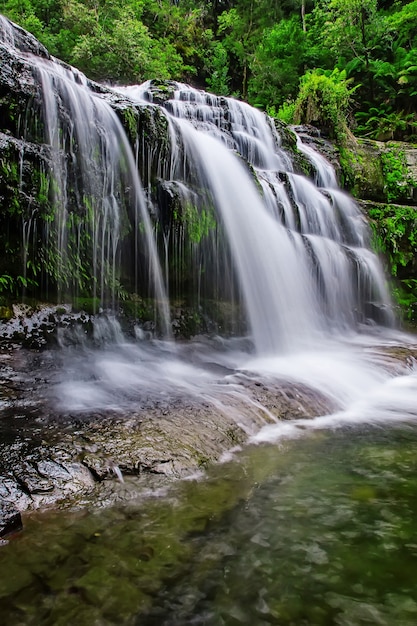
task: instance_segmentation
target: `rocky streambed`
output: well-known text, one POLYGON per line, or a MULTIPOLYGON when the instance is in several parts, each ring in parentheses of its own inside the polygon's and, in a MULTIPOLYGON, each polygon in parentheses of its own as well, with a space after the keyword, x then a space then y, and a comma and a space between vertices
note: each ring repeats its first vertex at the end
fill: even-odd
MULTIPOLYGON (((334 412, 338 407, 335 399, 314 387, 290 377, 264 375, 233 365, 230 354, 240 354, 243 343, 232 346, 219 338, 196 337, 193 341, 177 343, 174 356, 165 345, 152 340, 100 346, 91 343, 30 349, 13 339, 5 337, 0 344, 0 534, 3 538, 22 527, 26 511, 48 507, 101 506, 124 500, 201 471, 220 460, 231 450, 242 445, 265 425, 281 420, 310 418, 334 412)), ((366 349, 372 359, 380 360, 387 369, 400 369, 415 358, 415 346, 386 346, 380 349, 375 345, 366 349)), ((11 320, 9 329, 18 322, 11 320)))
MULTIPOLYGON (((50 506, 74 506, 92 502, 99 505, 126 496, 126 482, 131 476, 130 489, 150 489, 161 476, 165 480, 179 478, 203 469, 233 447, 244 443, 248 435, 274 419, 319 414, 327 409, 328 402, 319 394, 300 385, 278 384, 273 388, 224 368, 213 376, 219 386, 224 385, 224 393, 216 392, 217 402, 180 391, 150 397, 148 392, 120 406, 88 410, 66 410, 59 401, 59 389, 66 355, 58 348, 41 351, 30 350, 15 342, 4 340, 0 347, 0 534, 4 536, 22 526, 21 514, 25 511, 50 506)), ((162 378, 159 382, 162 393, 165 385, 162 378)))

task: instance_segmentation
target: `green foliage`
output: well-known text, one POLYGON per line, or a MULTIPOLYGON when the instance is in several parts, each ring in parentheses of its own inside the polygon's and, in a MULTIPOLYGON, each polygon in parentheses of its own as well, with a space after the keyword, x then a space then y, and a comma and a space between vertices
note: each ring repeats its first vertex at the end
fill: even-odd
POLYGON ((394 111, 391 105, 386 105, 382 104, 379 108, 375 107, 371 107, 366 111, 356 112, 355 117, 358 123, 354 131, 360 136, 366 136, 376 140, 384 141, 399 138, 404 138, 411 139, 415 138, 417 131, 417 120, 415 114, 406 114, 402 111, 394 111))
POLYGON ((249 82, 249 101, 256 106, 262 106, 265 110, 272 106, 278 107, 282 105, 287 98, 296 98, 299 82, 299 77, 303 74, 306 60, 307 46, 307 40, 306 35, 303 31, 298 15, 296 15, 287 20, 283 20, 265 31, 261 40, 256 49, 251 64, 252 76, 249 82))
POLYGON ((229 72, 229 66, 227 52, 222 43, 218 41, 214 41, 211 48, 211 54, 207 62, 206 67, 208 71, 208 76, 206 80, 207 88, 214 93, 221 95, 228 95, 230 78, 228 74, 229 72))
POLYGON ((14 276, 14 277, 7 274, 2 274, 4 275, 0 275, 0 294, 17 297, 21 295, 23 289, 30 287, 37 287, 38 285, 37 281, 27 276, 19 275, 14 276))
POLYGON ((379 252, 383 252, 388 261, 391 274, 396 277, 401 275, 401 269, 413 263, 414 259, 417 254, 417 209, 413 207, 394 205, 379 205, 369 209, 368 215, 371 219, 371 225, 373 232, 373 246, 379 252))
POLYGON ((162 78, 180 77, 184 67, 180 56, 170 42, 162 39, 157 41, 153 39, 147 27, 141 22, 134 18, 131 9, 119 10, 117 17, 111 24, 111 28, 106 29, 106 23, 95 25, 93 32, 85 32, 80 35, 73 49, 70 61, 93 78, 100 79, 106 79, 119 82, 140 82, 154 76, 162 78))
POLYGON ((382 32, 381 16, 378 12, 377 0, 324 0, 317 2, 317 13, 323 22, 324 29, 323 44, 340 56, 347 54, 359 58, 369 60, 373 42, 382 32))
POLYGON ((404 151, 394 146, 385 150, 381 156, 381 160, 385 183, 385 189, 388 202, 406 200, 410 192, 410 187, 415 186, 416 182, 411 175, 407 166, 404 151))
POLYGON ((295 123, 313 124, 324 130, 332 137, 343 143, 345 139, 347 130, 347 114, 351 96, 354 89, 349 88, 350 81, 346 79, 346 72, 335 69, 332 73, 321 70, 308 71, 301 79, 299 94, 295 103, 294 118, 295 123))
POLYGON ((4 274, 0 276, 0 293, 7 292, 12 292, 13 290, 14 282, 13 278, 9 275, 8 274, 4 274))
POLYGON ((373 234, 373 245, 377 252, 382 252, 386 258, 391 274, 396 280, 393 289, 393 297, 398 304, 404 319, 409 322, 417 323, 417 279, 413 277, 417 269, 415 261, 417 257, 417 208, 397 205, 379 205, 368 210, 373 234))
MULTIPOLYGON (((291 120, 291 107, 286 104, 297 99, 300 75, 322 68, 328 77, 335 71, 346 71, 346 78, 355 89, 356 128, 352 127, 357 134, 379 139, 413 140, 417 134, 417 0, 405 3, 370 0, 179 0, 85 0, 0 0, 0 11, 30 31, 56 56, 79 67, 91 78, 119 83, 141 82, 148 78, 181 80, 223 95, 239 95, 252 104, 291 120)), ((334 111, 327 111, 327 121, 334 125, 334 111)), ((350 109, 342 111, 346 122, 350 122, 350 109)))
POLYGON ((413 138, 415 134, 416 108, 413 94, 416 90, 417 78, 416 28, 412 26, 417 21, 417 2, 411 2, 404 6, 397 2, 390 3, 389 11, 384 11, 375 0, 318 0, 312 16, 311 29, 320 43, 319 48, 329 51, 330 56, 322 56, 322 67, 330 68, 335 66, 346 71, 347 78, 352 79, 356 89, 357 126, 352 129, 359 135, 366 136, 382 140, 395 139, 401 140, 413 138))
POLYGON ((295 105, 295 101, 285 101, 279 108, 277 112, 276 112, 274 107, 267 109, 268 114, 281 120, 288 124, 294 124, 295 105))

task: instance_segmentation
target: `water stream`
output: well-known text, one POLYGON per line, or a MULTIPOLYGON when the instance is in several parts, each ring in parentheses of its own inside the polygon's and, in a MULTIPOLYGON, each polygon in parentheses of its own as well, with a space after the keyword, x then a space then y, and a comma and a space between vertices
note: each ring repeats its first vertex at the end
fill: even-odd
MULTIPOLYGON (((296 172, 272 121, 249 105, 177 84, 162 104, 153 103, 152 84, 114 90, 132 103, 160 111, 167 123, 169 150, 157 171, 167 175, 144 190, 140 177, 141 153, 132 145, 107 98, 80 74, 35 49, 22 50, 17 30, 0 16, 1 44, 31 64, 37 81, 44 142, 53 156, 49 174, 53 213, 41 232, 60 297, 84 289, 81 265, 90 263, 92 295, 113 309, 94 318, 92 339, 62 331, 59 351, 53 352, 54 375, 44 397, 50 411, 70 414, 82 427, 84 418, 111 410, 123 418, 161 401, 173 412, 178 398, 191 404, 203 401, 213 413, 232 416, 252 444, 209 472, 205 480, 191 480, 138 500, 133 478, 119 484, 125 505, 98 512, 32 514, 23 534, 0 551, 0 611, 5 623, 42 625, 77 624, 185 625, 305 625, 416 624, 417 616, 416 480, 417 369, 413 358, 395 358, 402 344, 415 349, 415 338, 397 331, 385 276, 377 256, 370 250, 367 223, 353 200, 338 188, 332 166, 309 146, 297 145, 317 170, 314 182, 296 172), (218 318, 209 337, 173 342, 170 309, 184 293, 184 283, 198 312, 208 298, 243 310, 246 331, 242 337, 223 331, 218 318), (143 274, 160 310, 160 335, 137 323, 134 337, 125 335, 115 314, 125 252, 122 224, 130 231, 129 252, 135 251, 130 285, 137 286, 136 274, 143 274), (279 421, 265 402, 254 401, 247 388, 252 383, 273 391, 282 382, 303 386, 325 397, 327 410, 312 419, 279 421), (178 203, 176 219, 164 219, 156 187, 178 203)), ((25 246, 36 226, 30 221, 23 228, 25 246)))

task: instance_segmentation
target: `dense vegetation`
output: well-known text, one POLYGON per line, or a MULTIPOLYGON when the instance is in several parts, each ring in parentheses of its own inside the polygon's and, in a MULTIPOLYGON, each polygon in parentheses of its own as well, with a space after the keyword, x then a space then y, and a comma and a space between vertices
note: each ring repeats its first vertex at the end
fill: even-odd
POLYGON ((377 139, 414 139, 417 134, 417 1, 374 0, 87 0, 2 0, 0 11, 30 31, 45 44, 51 53, 83 70, 89 77, 112 82, 137 83, 152 77, 182 80, 223 95, 235 95, 288 121, 320 123, 333 137, 343 134, 346 121, 355 134, 377 139))

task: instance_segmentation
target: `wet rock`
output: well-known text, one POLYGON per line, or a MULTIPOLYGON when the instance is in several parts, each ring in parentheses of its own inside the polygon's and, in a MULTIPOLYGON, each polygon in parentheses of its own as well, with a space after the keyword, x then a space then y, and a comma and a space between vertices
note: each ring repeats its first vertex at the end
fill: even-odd
MULTIPOLYGON (((336 177, 340 182, 342 172, 340 162, 340 154, 337 146, 321 135, 320 130, 313 126, 309 125, 303 125, 299 126, 293 126, 291 127, 300 137, 303 143, 309 145, 328 160, 335 170, 336 177)), ((311 171, 306 174, 311 175, 311 171)))
MULTIPOLYGON (((170 482, 204 470, 237 446, 241 446, 264 426, 281 420, 302 419, 333 412, 336 408, 330 399, 303 384, 262 378, 249 371, 235 371, 219 365, 206 367, 216 379, 219 396, 198 397, 174 390, 159 398, 154 394, 144 396, 121 410, 99 410, 73 414, 50 409, 48 386, 54 383, 58 355, 50 351, 37 354, 20 347, 0 353, 0 401, 7 385, 8 403, 0 407, 0 511, 6 530, 9 523, 18 527, 19 519, 16 513, 48 506, 102 505, 138 496, 138 491, 166 485, 170 482)), ((374 349, 376 359, 385 359, 388 368, 393 369, 416 358, 415 349, 403 347, 374 349)), ((202 351, 203 337, 198 345, 202 351)), ((191 347, 188 356, 192 359, 191 347)))
POLYGON ((0 502, 0 537, 4 538, 20 531, 23 529, 23 525, 21 516, 20 512, 16 510, 12 504, 5 502, 0 502))
POLYGON ((31 53, 44 58, 51 58, 45 47, 31 34, 18 25, 6 19, 2 16, 0 16, 0 30, 3 34, 4 41, 14 46, 19 52, 26 53, 31 53))
POLYGON ((18 484, 21 485, 23 491, 29 494, 38 494, 53 492, 54 487, 53 483, 39 475, 36 467, 26 462, 25 462, 14 472, 14 476, 18 484))
POLYGON ((83 311, 75 311, 70 304, 52 305, 44 305, 40 304, 33 308, 27 305, 13 304, 13 317, 0 323, 0 338, 18 341, 25 347, 34 350, 40 350, 52 345, 66 345, 74 343, 80 343, 80 339, 86 335, 93 337, 94 333, 93 320, 95 316, 87 314, 83 311))
POLYGON ((168 100, 172 98, 176 87, 175 83, 173 81, 165 80, 151 80, 150 83, 149 93, 152 102, 156 104, 164 104, 168 100))
POLYGON ((74 415, 48 411, 48 387, 54 380, 56 355, 49 351, 37 354, 20 347, 4 354, 0 364, 0 373, 10 389, 9 404, 0 409, 0 501, 21 511, 58 504, 62 506, 79 501, 110 502, 127 486, 123 482, 130 478, 147 487, 156 480, 178 479, 203 470, 232 448, 244 444, 248 436, 278 418, 313 415, 324 410, 324 400, 301 388, 292 387, 292 397, 288 385, 269 386, 226 368, 207 368, 219 378, 233 376, 233 391, 228 395, 225 386, 225 397, 218 403, 176 392, 166 397, 143 397, 138 408, 126 406, 121 417, 120 411, 105 410, 74 415))

